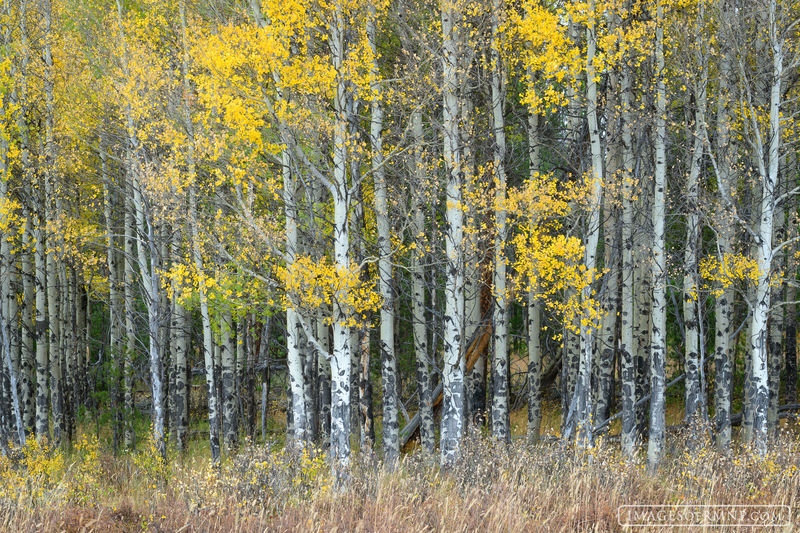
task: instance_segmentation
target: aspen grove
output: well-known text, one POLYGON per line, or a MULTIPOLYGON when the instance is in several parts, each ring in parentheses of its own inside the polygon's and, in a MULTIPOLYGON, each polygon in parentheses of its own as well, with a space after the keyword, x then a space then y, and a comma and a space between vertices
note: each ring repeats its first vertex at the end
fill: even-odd
POLYGON ((94 432, 116 456, 149 446, 163 460, 199 446, 217 468, 254 443, 277 441, 325 462, 336 487, 345 491, 358 456, 373 453, 390 472, 415 449, 434 455, 444 471, 460 463, 470 431, 483 432, 492 446, 565 447, 578 454, 603 443, 655 476, 672 454, 699 454, 708 439, 724 455, 744 449, 767 458, 783 430, 797 425, 797 334, 800 237, 800 3, 781 0, 3 0, 0 16, 0 448, 7 457, 35 442, 57 453, 94 432), (677 451, 668 441, 675 431, 686 435, 677 451))

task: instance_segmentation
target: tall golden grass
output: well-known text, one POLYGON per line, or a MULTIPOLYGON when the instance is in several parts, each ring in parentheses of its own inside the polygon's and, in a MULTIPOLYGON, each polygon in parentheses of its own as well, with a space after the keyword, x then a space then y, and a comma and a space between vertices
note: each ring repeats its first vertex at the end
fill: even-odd
MULTIPOLYGON (((172 458, 164 463, 146 446, 137 454, 115 458, 99 452, 91 443, 73 454, 52 461, 53 453, 35 449, 0 461, 0 483, 15 490, 3 492, 0 501, 0 530, 18 533, 33 531, 162 531, 166 532, 347 531, 497 531, 526 532, 622 531, 616 512, 621 504, 780 504, 796 507, 800 486, 800 441, 786 434, 777 438, 768 456, 761 458, 743 446, 722 454, 707 441, 688 451, 686 434, 671 435, 670 452, 659 472, 648 475, 641 460, 623 461, 615 444, 601 441, 592 449, 580 450, 554 441, 529 448, 520 439, 503 446, 475 433, 464 440, 459 461, 447 470, 438 467, 437 457, 418 452, 404 457, 393 470, 387 470, 373 454, 354 455, 347 483, 334 487, 326 458, 317 450, 272 449, 263 445, 248 445, 214 469, 204 457, 172 458)), ((680 528, 662 528, 658 531, 688 531, 680 528)))

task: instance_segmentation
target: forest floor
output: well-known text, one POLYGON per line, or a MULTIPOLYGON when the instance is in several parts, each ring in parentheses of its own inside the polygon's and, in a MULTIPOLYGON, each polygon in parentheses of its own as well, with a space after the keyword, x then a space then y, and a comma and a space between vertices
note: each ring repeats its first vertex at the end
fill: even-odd
MULTIPOLYGON (((338 488, 324 455, 313 450, 293 451, 277 445, 243 444, 239 452, 224 459, 218 468, 212 468, 206 449, 198 442, 182 455, 172 451, 163 463, 151 443, 142 442, 137 451, 114 457, 96 437, 81 436, 70 450, 52 450, 32 442, 14 458, 0 457, 0 531, 22 532, 157 531, 169 532, 330 531, 646 531, 650 528, 624 528, 626 505, 655 505, 686 510, 686 505, 747 506, 727 509, 763 509, 759 505, 779 505, 777 521, 790 524, 770 531, 793 531, 800 520, 800 442, 798 421, 789 421, 766 458, 736 444, 731 454, 718 453, 709 442, 700 442, 690 451, 688 433, 677 431, 668 436, 666 461, 656 474, 646 473, 643 454, 633 462, 623 461, 612 436, 589 450, 579 450, 550 439, 535 447, 525 445, 523 416, 516 412, 511 419, 518 435, 508 447, 496 445, 478 432, 465 439, 460 461, 446 470, 438 467, 438 458, 419 451, 406 455, 392 472, 373 455, 354 453, 347 483, 338 488)), ((696 531, 693 527, 660 527, 658 531, 696 531)), ((743 531, 739 528, 711 527, 709 531, 743 531)), ((673 513, 656 518, 678 520, 673 513)), ((549 418, 557 408, 548 408, 549 418)))

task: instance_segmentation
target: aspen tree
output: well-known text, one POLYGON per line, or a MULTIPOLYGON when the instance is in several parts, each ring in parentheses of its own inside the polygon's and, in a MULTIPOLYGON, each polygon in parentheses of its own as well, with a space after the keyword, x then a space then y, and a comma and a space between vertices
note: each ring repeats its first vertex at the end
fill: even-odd
POLYGON ((506 216, 506 181, 505 168, 506 146, 504 111, 505 89, 505 71, 501 54, 500 36, 503 6, 502 0, 492 0, 492 28, 491 61, 492 74, 491 85, 492 119, 494 137, 493 152, 493 165, 495 185, 495 226, 494 291, 495 295, 494 318, 493 392, 492 403, 492 436, 496 439, 506 442, 510 441, 509 420, 509 374, 508 329, 507 317, 508 311, 506 280, 506 253, 504 249, 507 239, 506 216))
MULTIPOLYGON (((703 385, 700 377, 704 375, 700 360, 699 311, 700 300, 698 293, 698 270, 697 261, 700 231, 699 210, 699 179, 703 162, 705 135, 704 130, 706 122, 708 70, 705 59, 706 55, 698 42, 695 53, 694 63, 699 71, 692 88, 695 98, 696 106, 691 134, 690 160, 686 186, 687 215, 686 242, 684 253, 683 299, 683 317, 685 333, 685 421, 693 427, 696 439, 699 431, 698 420, 702 415, 702 405, 705 400, 702 396, 703 385)), ((699 5, 695 27, 699 29, 703 23, 704 7, 699 5)))
MULTIPOLYGON (((542 416, 542 397, 541 385, 542 363, 541 329, 542 307, 540 300, 535 290, 529 290, 527 294, 528 318, 527 330, 528 350, 528 415, 527 438, 528 443, 532 445, 538 443, 540 439, 542 416)), ((529 165, 529 179, 533 180, 540 170, 539 119, 537 110, 528 110, 528 143, 529 165)), ((528 73, 529 82, 532 82, 530 73, 528 73)))
POLYGON ((444 163, 447 174, 446 201, 446 228, 445 232, 446 272, 444 327, 443 410, 441 429, 441 464, 450 464, 457 458, 463 433, 464 377, 465 366, 462 351, 463 312, 464 308, 463 277, 463 227, 462 196, 463 174, 459 140, 458 108, 459 56, 461 7, 457 0, 441 0, 442 54, 443 83, 442 87, 443 107, 444 163))
POLYGON ((421 194, 426 177, 423 119, 420 109, 414 109, 412 113, 412 134, 414 139, 413 158, 413 171, 418 190, 412 197, 412 226, 414 248, 412 258, 412 297, 413 334, 417 385, 420 397, 419 408, 421 444, 427 452, 432 453, 435 446, 431 367, 425 306, 425 249, 426 245, 425 234, 425 217, 421 194))
POLYGON ((220 452, 218 410, 216 392, 216 374, 213 356, 213 343, 204 272, 199 240, 196 195, 194 183, 196 179, 196 168, 194 158, 195 146, 194 129, 188 101, 190 90, 189 84, 187 31, 185 2, 181 1, 180 8, 183 51, 184 49, 182 74, 184 91, 183 104, 184 114, 188 137, 188 153, 187 164, 190 183, 187 194, 188 198, 190 241, 191 256, 193 265, 199 278, 199 291, 203 339, 203 350, 205 367, 209 425, 209 434, 212 460, 216 465, 220 459, 220 452))
MULTIPOLYGON (((59 297, 58 267, 54 243, 49 241, 46 260, 48 329, 50 382, 50 405, 53 418, 53 441, 59 445, 62 441, 64 426, 64 409, 62 379, 62 362, 64 354, 59 343, 61 332, 61 314, 59 310, 59 297)), ((50 0, 44 0, 44 13, 45 35, 42 53, 45 65, 45 75, 44 86, 46 105, 45 117, 44 162, 45 192, 45 218, 48 222, 56 220, 60 214, 60 201, 57 197, 55 165, 56 161, 56 148, 54 134, 54 97, 53 92, 54 78, 51 44, 53 39, 52 22, 52 6, 50 0)))
MULTIPOLYGON (((732 73, 730 52, 726 47, 726 39, 722 35, 720 41, 718 87, 716 102, 715 132, 712 158, 720 197, 722 220, 716 233, 717 260, 722 264, 733 253, 734 201, 732 193, 734 185, 731 166, 732 155, 730 129, 730 104, 729 84, 732 73)), ((734 290, 730 284, 721 283, 720 293, 715 299, 715 350, 714 354, 715 374, 714 396, 716 444, 719 449, 726 450, 731 446, 731 418, 733 349, 732 328, 734 290)), ((703 130, 707 143, 708 139, 708 130, 703 130)), ((721 15, 727 14, 723 8, 721 15)))
POLYGON ((388 210, 387 189, 383 155, 383 109, 381 79, 378 66, 379 52, 377 46, 376 23, 377 14, 375 6, 371 6, 368 14, 366 31, 372 57, 372 61, 370 69, 372 98, 370 108, 370 137, 372 156, 371 161, 375 192, 375 212, 377 221, 378 241, 378 269, 380 290, 383 301, 380 316, 380 349, 382 364, 383 402, 383 428, 384 460, 392 466, 399 456, 399 430, 397 401, 397 367, 395 355, 394 308, 394 297, 392 284, 391 229, 388 210))
POLYGON ((769 86, 768 118, 768 145, 763 143, 752 98, 748 102, 748 117, 753 125, 761 189, 759 225, 755 243, 755 257, 758 270, 750 332, 750 346, 752 362, 751 376, 754 395, 753 431, 755 447, 759 454, 765 455, 767 451, 767 411, 769 402, 767 326, 771 297, 770 278, 774 253, 772 243, 780 151, 780 123, 781 85, 783 74, 783 43, 778 37, 777 0, 770 0, 768 6, 768 44, 771 54, 771 82, 769 86))
POLYGON ((665 433, 665 369, 666 347, 666 285, 667 279, 665 249, 665 209, 666 187, 666 91, 664 45, 664 8, 662 0, 658 0, 656 15, 656 30, 655 59, 656 77, 654 149, 655 162, 654 191, 652 210, 653 232, 653 252, 652 273, 653 283, 650 367, 650 421, 647 456, 648 471, 656 471, 663 457, 665 433))
POLYGON ((634 242, 633 237, 634 179, 633 113, 631 78, 631 67, 627 64, 622 67, 621 93, 622 117, 623 186, 622 191, 622 259, 620 312, 621 316, 620 336, 622 425, 621 430, 621 444, 623 455, 626 459, 632 459, 635 452, 637 438, 635 405, 637 400, 635 378, 634 311, 635 307, 634 286, 634 242))
MULTIPOLYGON (((587 87, 586 99, 592 162, 591 183, 591 196, 589 202, 589 211, 584 246, 584 266, 587 272, 594 272, 596 265, 596 258, 600 229, 600 220, 603 180, 603 158, 598 120, 598 102, 595 62, 596 47, 595 6, 594 1, 590 0, 586 33, 587 45, 586 67, 587 87)), ((591 446, 593 439, 593 425, 591 417, 593 410, 593 404, 591 384, 591 372, 593 359, 594 339, 593 327, 589 317, 580 317, 580 329, 581 351, 578 381, 575 390, 576 403, 575 408, 579 443, 585 446, 591 446)), ((588 283, 582 290, 581 299, 584 305, 588 305, 592 297, 592 284, 588 283)))

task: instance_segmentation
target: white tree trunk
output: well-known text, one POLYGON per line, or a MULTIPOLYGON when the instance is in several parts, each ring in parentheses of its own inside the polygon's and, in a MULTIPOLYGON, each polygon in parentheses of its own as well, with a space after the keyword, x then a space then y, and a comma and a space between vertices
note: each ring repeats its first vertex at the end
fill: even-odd
POLYGON ((463 432, 464 378, 465 363, 462 354, 462 344, 464 297, 463 288, 464 283, 462 242, 463 238, 462 183, 461 155, 459 147, 458 102, 458 48, 456 24, 460 14, 451 2, 442 2, 441 19, 443 35, 443 55, 442 59, 443 77, 443 122, 444 144, 443 154, 447 176, 446 201, 446 276, 445 293, 443 393, 443 412, 441 426, 441 464, 451 464, 458 455, 463 432))
MULTIPOLYGON (((724 451, 729 449, 732 435, 731 422, 731 413, 733 345, 731 326, 733 311, 734 292, 732 287, 721 286, 722 294, 715 299, 715 382, 714 393, 716 444, 718 448, 724 451)), ((730 214, 734 203, 731 194, 732 179, 730 165, 730 129, 728 82, 731 73, 729 53, 722 49, 720 58, 715 141, 716 173, 723 215, 717 234, 718 261, 723 264, 725 257, 733 252, 732 241, 732 232, 733 218, 730 214)))
MULTIPOLYGON (((754 394, 753 430, 755 447, 759 454, 765 455, 767 451, 767 410, 769 402, 767 324, 770 306, 770 279, 773 255, 772 241, 775 195, 779 166, 781 82, 783 71, 783 55, 782 42, 778 40, 776 18, 777 0, 769 0, 769 31, 773 57, 769 107, 769 142, 767 156, 768 168, 761 168, 761 219, 755 249, 758 272, 750 334, 750 346, 752 362, 751 380, 754 394)), ((761 137, 756 130, 755 136, 761 137)), ((759 154, 758 161, 763 161, 759 154)))
POLYGON ((134 299, 135 275, 134 265, 135 255, 135 244, 134 209, 131 205, 133 193, 129 177, 125 181, 122 203, 124 210, 124 282, 125 332, 126 342, 121 366, 123 377, 123 393, 124 399, 122 416, 124 431, 123 441, 125 448, 133 449, 135 445, 132 423, 134 406, 133 389, 133 355, 135 350, 136 336, 134 317, 136 310, 134 299))
POLYGON ((374 59, 371 69, 373 80, 371 88, 372 93, 370 133, 375 194, 375 209, 378 238, 378 267, 380 291, 383 301, 380 314, 380 348, 382 363, 383 401, 383 434, 384 458, 387 464, 393 465, 399 455, 399 433, 396 364, 394 345, 395 341, 394 320, 394 298, 392 282, 391 249, 391 234, 383 156, 383 120, 382 91, 377 61, 378 55, 375 21, 375 10, 372 6, 367 25, 367 32, 374 59))
MULTIPOLYGON (((62 391, 62 351, 59 344, 61 319, 58 302, 57 269, 55 251, 47 255, 47 297, 49 333, 51 411, 53 416, 53 441, 57 444, 61 442, 64 425, 63 396, 62 391)), ((49 222, 57 217, 58 205, 55 170, 55 162, 56 148, 54 136, 54 84, 53 63, 51 51, 52 29, 52 12, 50 0, 44 0, 44 11, 45 33, 43 52, 45 67, 45 76, 44 85, 46 105, 44 155, 45 153, 44 171, 46 183, 45 192, 46 198, 45 205, 46 213, 45 217, 49 222)))
MULTIPOLYGON (((11 404, 14 416, 17 444, 24 447, 26 440, 25 430, 18 392, 17 370, 12 360, 11 353, 11 336, 9 324, 6 318, 4 311, 0 305, 0 349, 3 354, 3 363, 7 367, 10 388, 11 404)), ((0 371, 2 370, 2 366, 0 366, 0 371)))
MULTIPOLYGON (((346 83, 342 76, 345 57, 345 41, 344 18, 341 12, 341 6, 337 5, 334 23, 331 28, 330 44, 333 66, 337 73, 336 93, 334 97, 335 122, 334 127, 333 158, 333 187, 334 227, 334 265, 341 270, 350 270, 349 250, 350 246, 348 217, 349 211, 349 190, 347 176, 347 143, 348 139, 347 92, 346 83)), ((331 395, 331 453, 336 463, 337 477, 341 480, 349 463, 350 449, 350 397, 351 349, 349 319, 349 311, 341 304, 345 295, 337 295, 333 308, 333 349, 331 361, 332 388, 331 395)))
MULTIPOLYGON (((426 244, 425 237, 425 220, 421 193, 413 196, 413 224, 414 248, 412 258, 412 301, 413 331, 420 418, 420 438, 422 446, 429 453, 434 452, 435 442, 431 370, 431 363, 429 355, 427 324, 425 308, 425 275, 424 260, 426 256, 424 252, 426 244)), ((424 137, 422 116, 420 110, 414 110, 412 117, 412 131, 414 139, 414 170, 418 192, 422 190, 427 176, 424 158, 424 137)))
MULTIPOLYGON (((35 308, 35 272, 32 255, 36 253, 23 253, 21 261, 22 265, 23 295, 23 307, 21 323, 22 331, 22 398, 24 426, 28 432, 33 432, 35 428, 35 403, 36 398, 35 383, 35 341, 36 337, 34 316, 35 308)), ((23 236, 23 249, 32 250, 35 243, 35 239, 33 227, 33 216, 29 208, 24 207, 24 215, 26 220, 23 236)))
MULTIPOLYGON (((542 416, 541 395, 542 349, 540 337, 541 333, 541 302, 537 296, 535 287, 532 287, 527 296, 528 316, 527 332, 528 352, 528 415, 527 438, 529 445, 536 445, 540 439, 542 416)), ((530 110, 528 117, 529 180, 534 180, 540 171, 539 118, 537 110, 530 110)), ((530 83, 535 82, 529 72, 528 77, 530 83)), ((532 286, 535 280, 529 280, 532 286)), ((534 225, 535 220, 529 222, 534 225)))
POLYGON ((49 346, 47 337, 49 329, 47 314, 47 292, 46 243, 45 230, 47 217, 43 204, 45 200, 43 195, 39 195, 38 201, 39 205, 36 215, 37 221, 34 232, 36 240, 35 253, 36 293, 35 297, 36 325, 35 331, 36 341, 36 434, 39 439, 50 438, 48 403, 48 368, 49 346))
POLYGON ((148 346, 153 412, 152 428, 155 445, 162 458, 166 458, 164 427, 164 404, 162 379, 161 348, 159 344, 160 303, 159 258, 155 240, 155 230, 150 208, 145 202, 143 186, 139 178, 140 171, 135 149, 131 169, 134 182, 134 201, 138 239, 137 247, 139 274, 147 312, 149 345, 148 346))
POLYGON ((222 389, 223 435, 226 448, 229 453, 234 452, 238 445, 238 433, 237 416, 238 412, 235 399, 235 347, 233 333, 234 325, 230 309, 223 312, 221 328, 222 332, 221 339, 221 375, 222 389))
POLYGON ((665 366, 666 344, 666 283, 667 279, 665 248, 666 138, 666 85, 664 69, 664 26, 663 6, 659 0, 656 18, 656 93, 654 145, 655 157, 654 193, 652 214, 653 228, 653 258, 652 267, 653 289, 650 369, 651 377, 650 424, 647 457, 647 466, 650 471, 656 471, 662 459, 665 435, 665 366))
MULTIPOLYGON (((584 266, 587 272, 593 272, 596 267, 596 259, 600 230, 600 218, 602 202, 603 172, 603 157, 598 120, 598 99, 595 66, 596 37, 595 32, 595 9, 594 0, 590 0, 589 9, 589 20, 586 31, 587 45, 587 61, 586 65, 587 87, 587 112, 592 160, 590 212, 588 218, 584 244, 584 266)), ((593 425, 592 421, 593 405, 591 381, 594 344, 593 325, 582 318, 580 325, 580 358, 578 379, 574 393, 576 397, 575 407, 578 443, 583 446, 591 446, 593 439, 593 425)), ((581 300, 585 305, 592 299, 593 285, 591 283, 582 289, 581 300)))
POLYGON ((685 335, 685 422, 691 425, 695 438, 699 429, 698 422, 701 415, 703 402, 701 380, 702 371, 700 357, 699 319, 698 270, 697 258, 700 234, 698 196, 698 183, 704 151, 706 112, 706 87, 707 71, 703 65, 699 83, 695 87, 695 97, 697 108, 695 112, 690 165, 686 188, 687 215, 686 220, 686 244, 684 252, 683 308, 685 335))
POLYGON ((493 155, 494 159, 495 201, 495 220, 494 295, 495 299, 494 318, 493 390, 492 399, 492 436, 496 439, 506 442, 510 441, 509 420, 509 366, 507 313, 508 309, 506 282, 506 260, 505 246, 507 239, 506 214, 506 185, 505 164, 506 148, 504 110, 505 88, 505 73, 502 60, 500 38, 503 4, 502 0, 492 0, 492 36, 491 59, 492 64, 491 85, 491 102, 494 137, 493 155))
MULTIPOLYGON (((35 383, 36 367, 35 347, 37 338, 35 321, 36 273, 34 262, 36 239, 36 233, 32 226, 36 201, 34 196, 31 203, 26 202, 23 208, 25 227, 22 238, 24 250, 31 250, 31 253, 23 253, 21 257, 23 285, 22 348, 22 371, 21 369, 23 414, 26 430, 32 432, 36 429, 36 387, 35 383)), ((27 74, 29 66, 28 43, 26 23, 27 15, 27 3, 21 3, 19 11, 21 62, 17 76, 16 99, 19 109, 16 115, 17 128, 20 136, 19 159, 23 174, 22 183, 27 187, 35 187, 35 168, 31 160, 30 138, 26 119, 29 107, 27 74)))
MULTIPOLYGON (((2 363, 7 367, 10 388, 11 404, 14 416, 17 444, 24 446, 25 442, 25 429, 20 402, 18 384, 18 375, 19 365, 13 361, 12 350, 11 327, 16 318, 15 310, 17 299, 17 295, 11 283, 13 264, 13 257, 10 251, 9 240, 8 236, 0 234, 0 349, 3 355, 3 360, 0 364, 0 379, 2 379, 2 363)), ((8 183, 6 179, 7 173, 7 160, 4 155, 0 163, 0 205, 6 205, 9 199, 8 183)), ((7 154, 8 148, 4 145, 3 154, 7 154)))
MULTIPOLYGON (((172 317, 171 332, 173 337, 171 342, 172 350, 172 365, 174 369, 174 378, 171 393, 173 398, 171 403, 174 433, 173 438, 178 448, 182 450, 186 448, 188 432, 188 412, 187 393, 188 389, 187 378, 187 355, 189 347, 189 337, 187 329, 187 310, 179 301, 182 295, 183 287, 176 283, 173 287, 174 295, 172 303, 172 317)), ((179 237, 175 237, 171 244, 173 258, 180 258, 181 254, 179 237)))
POLYGON ((194 157, 194 138, 193 123, 188 99, 191 93, 189 83, 187 30, 185 12, 185 2, 181 1, 180 8, 183 51, 183 64, 182 81, 184 90, 183 109, 188 135, 188 156, 187 161, 189 181, 192 185, 188 188, 188 199, 191 253, 193 263, 199 283, 198 283, 203 339, 203 348, 208 406, 209 429, 211 454, 213 463, 218 465, 220 458, 220 449, 218 425, 218 409, 216 395, 216 375, 213 357, 213 344, 211 326, 205 282, 203 265, 198 226, 199 222, 195 194, 195 183, 197 178, 194 157))

